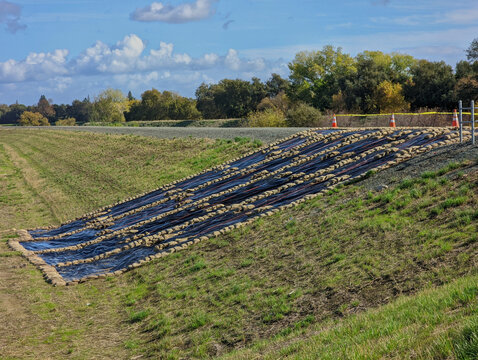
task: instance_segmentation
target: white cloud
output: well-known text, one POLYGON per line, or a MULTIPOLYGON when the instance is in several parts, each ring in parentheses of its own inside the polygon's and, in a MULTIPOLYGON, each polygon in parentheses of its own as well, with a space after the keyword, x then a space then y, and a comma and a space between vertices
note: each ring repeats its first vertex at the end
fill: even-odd
POLYGON ((161 78, 160 74, 156 70, 151 72, 142 74, 143 73, 129 74, 122 74, 114 76, 114 80, 120 85, 125 85, 128 89, 137 90, 146 86, 150 86, 161 78))
POLYGON ((194 91, 201 82, 211 83, 226 78, 240 78, 249 80, 252 76, 267 79, 272 71, 286 75, 287 66, 284 61, 266 60, 258 56, 243 57, 236 49, 229 49, 225 54, 209 53, 194 57, 186 53, 176 53, 173 43, 160 42, 159 48, 147 50, 144 40, 132 33, 111 46, 100 41, 87 48, 76 57, 68 58, 68 50, 57 50, 47 53, 32 53, 22 60, 10 59, 0 63, 0 97, 7 101, 13 101, 28 98, 32 103, 37 101, 38 93, 46 94, 57 102, 71 102, 73 98, 81 99, 88 95, 92 95, 108 87, 120 88, 125 92, 132 89, 137 95, 151 87, 178 92, 186 96, 194 96, 194 91))
POLYGON ((164 4, 161 2, 154 2, 150 5, 143 8, 137 8, 134 12, 130 14, 130 19, 143 22, 157 22, 155 21, 170 23, 175 23, 175 24, 201 20, 209 17, 213 15, 216 11, 212 8, 212 4, 218 0, 196 0, 195 2, 189 3, 185 3, 175 6, 168 4, 164 4))
POLYGON ((370 20, 375 23, 386 24, 394 24, 402 26, 421 26, 425 24, 432 25, 442 24, 465 25, 471 25, 478 22, 478 8, 476 4, 466 9, 449 10, 448 8, 445 10, 426 13, 395 17, 372 17, 370 20))
POLYGON ((117 73, 126 72, 134 68, 137 60, 145 49, 145 45, 141 39, 136 35, 132 34, 133 35, 126 36, 123 40, 118 42, 115 46, 111 47, 99 41, 93 46, 87 49, 74 61, 75 65, 75 70, 78 72, 106 72, 117 73))
POLYGON ((69 73, 66 64, 66 58, 68 54, 68 50, 63 49, 61 50, 56 50, 51 53, 30 53, 27 58, 21 61, 10 59, 4 62, 0 62, 0 81, 5 83, 47 79, 57 75, 63 75, 69 73))
POLYGON ((6 1, 0 1, 0 23, 5 23, 7 32, 15 33, 20 30, 26 29, 26 25, 20 23, 21 12, 21 8, 19 5, 6 1))
POLYGON ((475 4, 475 8, 461 9, 448 12, 437 18, 437 23, 445 23, 458 24, 463 25, 474 24, 478 22, 478 8, 475 4))
POLYGON ((298 51, 321 49, 325 44, 332 43, 343 47, 345 51, 354 55, 366 49, 388 52, 397 51, 408 53, 416 57, 432 60, 444 60, 451 64, 464 57, 464 50, 478 31, 477 25, 453 29, 430 31, 385 32, 366 35, 342 36, 331 36, 322 38, 321 43, 311 44, 301 44, 285 47, 243 50, 229 49, 225 54, 207 53, 197 56, 176 52, 173 43, 160 42, 159 47, 154 49, 147 49, 145 42, 138 35, 131 34, 114 44, 106 44, 99 41, 86 49, 79 55, 69 59, 68 50, 61 49, 50 52, 31 53, 24 59, 10 59, 0 62, 0 96, 6 101, 13 101, 33 97, 36 102, 38 94, 33 94, 37 89, 58 101, 71 102, 71 97, 82 98, 88 94, 94 94, 108 87, 120 88, 124 91, 132 90, 138 93, 152 87, 164 90, 173 90, 187 96, 193 96, 196 88, 202 82, 216 82, 224 78, 240 78, 249 80, 253 76, 266 80, 274 72, 286 78, 289 73, 287 64, 298 51))
POLYGON ((240 69, 241 64, 241 60, 239 59, 237 51, 233 49, 229 49, 225 59, 225 63, 228 68, 232 70, 237 71, 240 69))

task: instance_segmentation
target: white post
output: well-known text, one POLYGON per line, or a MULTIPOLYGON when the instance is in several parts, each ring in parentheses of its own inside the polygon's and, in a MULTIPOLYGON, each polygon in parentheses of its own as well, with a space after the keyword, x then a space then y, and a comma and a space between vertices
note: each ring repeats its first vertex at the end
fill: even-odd
POLYGON ((474 100, 472 100, 471 103, 471 122, 472 140, 472 144, 475 145, 475 114, 474 110, 475 110, 474 104, 474 100))
POLYGON ((462 120, 463 122, 462 115, 462 100, 460 100, 459 103, 459 131, 460 143, 464 142, 463 141, 463 125, 462 120))

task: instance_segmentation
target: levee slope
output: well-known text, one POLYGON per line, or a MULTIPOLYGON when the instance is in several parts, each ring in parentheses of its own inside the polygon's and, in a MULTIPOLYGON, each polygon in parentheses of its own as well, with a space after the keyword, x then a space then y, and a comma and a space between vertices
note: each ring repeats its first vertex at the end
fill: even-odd
POLYGON ((458 142, 459 136, 456 130, 448 128, 387 128, 383 129, 318 129, 301 132, 221 165, 149 192, 103 208, 63 224, 58 227, 19 231, 20 238, 10 240, 10 247, 19 251, 42 270, 46 278, 55 285, 73 284, 87 279, 117 275, 153 260, 249 223, 258 217, 268 216, 286 207, 290 207, 314 197, 340 184, 365 177, 372 171, 379 171, 441 146, 458 142))

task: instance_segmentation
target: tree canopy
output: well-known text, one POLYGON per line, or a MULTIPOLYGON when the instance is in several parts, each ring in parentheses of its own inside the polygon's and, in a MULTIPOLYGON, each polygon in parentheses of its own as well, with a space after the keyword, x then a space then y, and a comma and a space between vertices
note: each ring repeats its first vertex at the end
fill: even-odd
POLYGON ((23 113, 29 111, 22 121, 36 113, 52 123, 72 123, 73 118, 80 124, 88 122, 119 122, 137 120, 185 120, 253 117, 258 124, 277 122, 283 124, 283 116, 289 124, 307 124, 324 113, 336 112, 383 113, 411 110, 415 111, 423 108, 452 110, 460 99, 467 103, 471 100, 478 101, 478 38, 475 38, 465 51, 467 59, 459 61, 454 68, 443 61, 431 61, 415 58, 407 54, 365 50, 354 57, 331 45, 324 46, 320 51, 300 51, 288 65, 289 70, 288 79, 274 72, 264 81, 254 77, 249 80, 239 79, 223 79, 215 83, 202 83, 196 88, 194 100, 170 91, 160 91, 155 88, 143 92, 140 99, 135 99, 131 91, 125 96, 120 90, 106 89, 91 101, 88 97, 82 100, 74 99, 71 104, 54 104, 43 94, 36 105, 28 106, 16 103, 10 105, 0 104, 0 124, 18 124, 23 113))

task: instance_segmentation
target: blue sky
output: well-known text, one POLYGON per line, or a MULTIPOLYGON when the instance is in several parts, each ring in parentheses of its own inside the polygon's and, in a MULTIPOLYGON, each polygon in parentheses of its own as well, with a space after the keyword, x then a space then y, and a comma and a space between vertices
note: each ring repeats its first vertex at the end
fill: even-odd
POLYGON ((0 0, 0 103, 36 103, 42 93, 57 103, 70 103, 74 99, 92 98, 107 87, 118 88, 126 92, 130 89, 137 98, 143 91, 153 88, 175 91, 185 96, 194 96, 194 91, 201 82, 216 82, 224 78, 237 78, 250 79, 253 75, 265 80, 275 71, 286 78, 289 74, 287 65, 299 50, 320 50, 324 45, 331 44, 353 55, 365 50, 408 53, 416 57, 435 61, 443 60, 452 65, 466 57, 464 51, 478 34, 478 0, 445 1, 441 0, 318 0, 169 0, 161 1, 139 0, 132 1, 114 0, 0 0))

